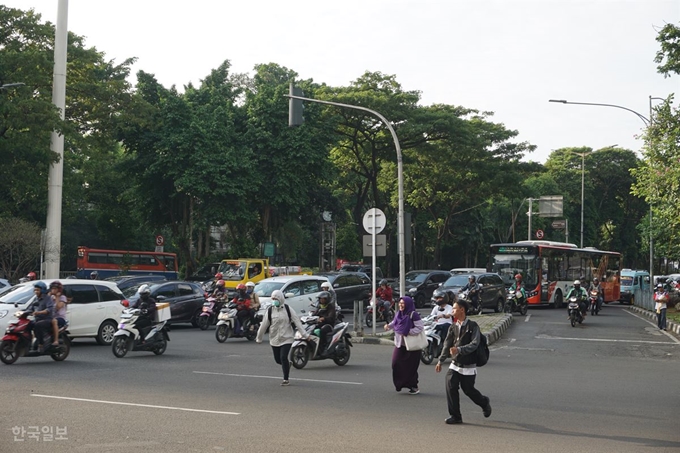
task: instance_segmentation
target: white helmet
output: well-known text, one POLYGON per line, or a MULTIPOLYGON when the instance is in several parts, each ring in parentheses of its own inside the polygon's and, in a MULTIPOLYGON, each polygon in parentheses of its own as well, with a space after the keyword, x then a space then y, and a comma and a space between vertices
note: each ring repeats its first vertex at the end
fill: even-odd
POLYGON ((327 281, 326 281, 322 283, 321 286, 322 289, 330 289, 331 287, 330 283, 327 281))
POLYGON ((245 286, 248 287, 253 287, 254 289, 255 285, 253 282, 252 282, 250 281, 246 283, 245 286))
POLYGON ((575 280, 573 284, 574 285, 579 285, 581 284, 580 280, 575 280))
POLYGON ((143 284, 138 288, 137 292, 140 296, 145 295, 149 295, 151 291, 149 285, 145 284, 143 284))
POLYGON ((274 290, 271 295, 271 299, 274 300, 278 300, 282 305, 285 301, 285 299, 284 295, 281 290, 274 290))

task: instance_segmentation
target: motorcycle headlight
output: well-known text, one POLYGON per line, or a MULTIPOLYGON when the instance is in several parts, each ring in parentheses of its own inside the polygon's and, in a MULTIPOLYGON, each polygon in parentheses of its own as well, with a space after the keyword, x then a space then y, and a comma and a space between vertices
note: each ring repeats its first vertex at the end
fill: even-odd
POLYGON ((7 310, 0 310, 0 319, 4 318, 7 315, 9 311, 7 310))

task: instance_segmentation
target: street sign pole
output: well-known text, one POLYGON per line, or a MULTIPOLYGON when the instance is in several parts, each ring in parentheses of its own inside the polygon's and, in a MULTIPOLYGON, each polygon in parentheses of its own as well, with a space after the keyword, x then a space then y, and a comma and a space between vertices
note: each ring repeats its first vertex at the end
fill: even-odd
POLYGON ((376 334, 376 315, 377 309, 376 298, 375 293, 376 295, 376 219, 377 215, 374 213, 372 221, 373 222, 372 235, 372 292, 373 310, 372 315, 373 319, 372 328, 372 335, 375 336, 376 334))
POLYGON ((376 234, 382 232, 386 224, 386 219, 384 214, 380 209, 372 208, 365 213, 363 219, 363 226, 367 233, 370 233, 371 237, 372 270, 372 294, 369 300, 372 304, 373 310, 372 316, 373 320, 372 333, 374 337, 376 334, 376 321, 377 303, 375 293, 376 295, 376 254, 377 256, 376 243, 377 239, 376 234))

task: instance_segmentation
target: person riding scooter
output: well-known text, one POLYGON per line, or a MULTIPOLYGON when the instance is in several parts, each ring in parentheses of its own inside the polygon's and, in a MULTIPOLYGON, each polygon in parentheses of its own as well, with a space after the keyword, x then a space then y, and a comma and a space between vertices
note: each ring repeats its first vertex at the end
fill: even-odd
POLYGON ((337 316, 335 305, 332 301, 330 293, 323 291, 318 295, 318 305, 316 309, 313 313, 314 316, 319 316, 317 324, 317 329, 319 329, 319 336, 320 340, 319 349, 321 351, 321 356, 326 356, 328 353, 326 346, 331 344, 332 338, 333 328, 336 322, 337 316))
POLYGON ((37 281, 34 285, 34 291, 37 298, 33 305, 35 308, 33 312, 35 319, 33 326, 33 330, 36 340, 35 344, 39 351, 42 351, 43 347, 43 342, 45 334, 52 328, 52 320, 54 316, 54 309, 55 305, 53 299, 48 293, 47 285, 41 281, 37 281))
POLYGON ((251 307, 251 299, 247 292, 246 286, 241 283, 236 286, 237 293, 232 302, 236 304, 237 308, 237 319, 240 325, 240 329, 243 329, 246 320, 251 317, 250 309, 251 307))
POLYGON ((436 289, 433 293, 433 298, 436 304, 431 313, 431 316, 435 316, 436 319, 435 332, 440 336, 442 344, 446 337, 449 329, 454 321, 452 306, 449 304, 450 300, 448 292, 441 289, 436 289))
POLYGON ((588 291, 589 294, 592 291, 597 291, 598 293, 597 304, 597 311, 601 310, 604 296, 604 290, 597 277, 594 277, 588 291))
POLYGON ((586 300, 587 298, 587 293, 585 289, 581 287, 581 283, 580 280, 575 280, 572 287, 569 291, 565 299, 568 300, 573 296, 577 296, 580 309, 582 314, 582 318, 585 319, 587 308, 586 300))
POLYGON ((481 286, 476 282, 476 278, 473 274, 468 277, 468 283, 460 289, 459 293, 467 291, 469 299, 476 311, 479 307, 479 299, 481 291, 481 286))
POLYGON ((141 313, 136 323, 136 328, 139 330, 140 336, 139 338, 143 341, 150 331, 154 322, 154 317, 156 310, 156 300, 149 295, 151 294, 150 287, 146 284, 142 284, 137 291, 139 298, 131 308, 137 308, 141 310, 141 313))
POLYGON ((379 282, 379 286, 376 290, 376 296, 377 300, 376 306, 376 310, 380 310, 381 304, 384 308, 384 310, 388 310, 391 308, 393 301, 393 290, 388 284, 387 279, 383 279, 379 282))

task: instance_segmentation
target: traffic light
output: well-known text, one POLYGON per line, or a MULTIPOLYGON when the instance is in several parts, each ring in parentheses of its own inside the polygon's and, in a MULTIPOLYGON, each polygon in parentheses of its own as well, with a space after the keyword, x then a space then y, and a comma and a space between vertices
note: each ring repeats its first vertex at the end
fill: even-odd
MULTIPOLYGON (((303 114, 303 101, 299 99, 289 98, 289 125, 290 127, 302 125, 304 121, 303 114)), ((297 96, 302 97, 304 92, 299 88, 295 87, 293 83, 290 83, 289 94, 292 96, 297 96)))

